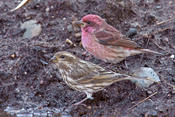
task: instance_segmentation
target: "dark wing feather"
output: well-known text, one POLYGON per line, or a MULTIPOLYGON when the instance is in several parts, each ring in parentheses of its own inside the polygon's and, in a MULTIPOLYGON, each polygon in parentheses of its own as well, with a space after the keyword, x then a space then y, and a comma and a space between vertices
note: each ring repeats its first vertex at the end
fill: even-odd
POLYGON ((75 78, 74 81, 78 84, 98 84, 105 83, 110 85, 112 83, 116 80, 127 76, 124 75, 115 73, 111 71, 107 71, 101 67, 92 63, 90 63, 86 64, 88 63, 84 64, 84 67, 79 70, 76 70, 72 71, 71 76, 69 77, 75 78))
POLYGON ((120 46, 130 48, 140 48, 135 42, 127 39, 124 39, 122 34, 117 30, 111 26, 108 25, 107 28, 104 29, 96 32, 95 34, 96 40, 97 41, 101 44, 105 45, 116 46, 120 46))

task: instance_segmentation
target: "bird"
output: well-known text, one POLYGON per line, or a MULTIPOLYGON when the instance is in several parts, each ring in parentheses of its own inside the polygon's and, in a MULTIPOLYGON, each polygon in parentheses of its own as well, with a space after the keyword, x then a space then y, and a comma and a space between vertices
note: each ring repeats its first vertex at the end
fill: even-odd
POLYGON ((149 49, 144 49, 142 48, 135 42, 126 38, 121 32, 112 26, 107 23, 104 19, 97 15, 91 14, 89 14, 85 16, 79 21, 74 21, 73 24, 74 25, 78 26, 77 25, 81 27, 81 42, 84 49, 85 47, 85 50, 97 58, 102 60, 106 62, 114 63, 118 63, 130 56, 131 56, 143 53, 149 53, 158 54, 162 55, 163 54, 149 49))
POLYGON ((71 88, 80 92, 84 92, 86 95, 86 97, 80 101, 72 105, 78 105, 82 103, 88 99, 93 99, 93 93, 97 92, 114 83, 115 82, 123 81, 124 80, 139 79, 141 78, 131 76, 124 74, 117 73, 112 71, 106 70, 102 67, 98 65, 91 62, 87 61, 81 59, 69 52, 65 51, 60 51, 54 54, 54 55, 50 60, 50 62, 54 64, 55 66, 59 71, 61 75, 64 82, 71 88))

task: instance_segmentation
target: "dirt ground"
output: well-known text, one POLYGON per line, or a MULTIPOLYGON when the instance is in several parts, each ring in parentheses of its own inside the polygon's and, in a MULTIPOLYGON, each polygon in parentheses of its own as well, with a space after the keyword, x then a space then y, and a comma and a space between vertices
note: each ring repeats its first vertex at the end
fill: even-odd
POLYGON ((98 117, 152 117, 175 117, 175 59, 173 56, 175 53, 175 0, 122 0, 102 0, 33 0, 20 9, 12 13, 8 11, 13 8, 18 4, 17 0, 1 0, 0 3, 0 112, 1 110, 0 116, 27 116, 31 115, 36 117, 41 116, 47 116, 98 117), (86 96, 82 93, 78 92, 71 89, 63 82, 58 71, 52 67, 48 61, 53 56, 55 52, 62 50, 73 52, 73 53, 86 61, 89 55, 84 55, 81 53, 85 52, 80 43, 80 37, 75 36, 76 31, 72 27, 72 21, 79 19, 83 16, 91 13, 92 14, 96 14, 106 19, 107 22, 120 30, 123 34, 128 36, 131 40, 135 40, 140 46, 154 50, 163 53, 161 56, 148 54, 140 55, 129 57, 126 60, 116 64, 105 63, 92 57, 89 61, 93 62, 113 71, 122 73, 131 74, 134 69, 144 66, 153 68, 159 76, 161 81, 158 85, 156 83, 145 89, 137 87, 135 84, 128 81, 119 82, 107 87, 105 91, 101 91, 94 94, 94 100, 88 100, 84 103, 88 106, 76 106, 64 112, 64 109, 73 103, 78 101, 86 96), (29 20, 35 20, 42 26, 42 31, 40 35, 30 39, 22 38, 25 31, 20 28, 20 24, 29 20), (67 38, 72 41, 74 45, 65 42, 67 38), (132 33, 133 28, 138 33, 136 34, 132 33))

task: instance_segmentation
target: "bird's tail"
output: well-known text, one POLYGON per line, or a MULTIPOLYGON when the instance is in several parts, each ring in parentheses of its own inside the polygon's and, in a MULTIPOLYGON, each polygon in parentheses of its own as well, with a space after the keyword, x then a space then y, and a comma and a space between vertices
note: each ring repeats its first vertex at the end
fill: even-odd
POLYGON ((160 82, 158 81, 157 81, 151 78, 147 77, 132 76, 131 76, 127 76, 123 78, 119 78, 114 81, 117 82, 125 80, 130 80, 130 81, 135 83, 137 86, 141 87, 145 88, 143 87, 148 87, 152 84, 156 82, 160 82))
POLYGON ((117 82, 125 80, 132 80, 130 81, 135 80, 145 80, 155 82, 153 79, 146 77, 132 76, 129 75, 116 73, 116 77, 114 77, 115 82, 117 82), (121 77, 120 78, 120 76, 121 76, 121 77))
POLYGON ((149 49, 139 49, 144 53, 151 53, 156 54, 163 55, 163 54, 149 49))

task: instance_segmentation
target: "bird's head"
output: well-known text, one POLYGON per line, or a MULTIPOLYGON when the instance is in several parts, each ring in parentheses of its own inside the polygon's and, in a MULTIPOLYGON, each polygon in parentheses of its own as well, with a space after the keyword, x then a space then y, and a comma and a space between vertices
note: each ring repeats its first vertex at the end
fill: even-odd
POLYGON ((51 62, 56 64, 56 65, 62 69, 68 69, 68 68, 79 60, 79 58, 78 58, 72 54, 68 52, 64 51, 59 51, 61 52, 57 52, 50 60, 51 62))
POLYGON ((90 33, 94 33, 95 31, 99 31, 98 30, 102 25, 103 27, 103 25, 105 22, 105 20, 100 17, 101 16, 90 14, 89 14, 85 16, 79 21, 76 21, 75 24, 80 26, 83 31, 90 33))

